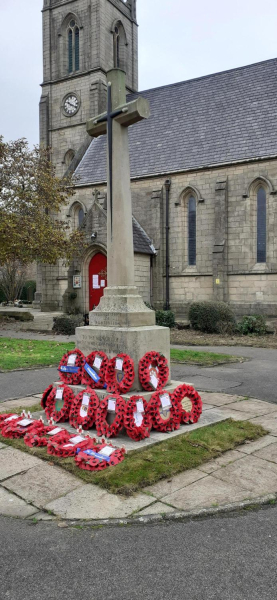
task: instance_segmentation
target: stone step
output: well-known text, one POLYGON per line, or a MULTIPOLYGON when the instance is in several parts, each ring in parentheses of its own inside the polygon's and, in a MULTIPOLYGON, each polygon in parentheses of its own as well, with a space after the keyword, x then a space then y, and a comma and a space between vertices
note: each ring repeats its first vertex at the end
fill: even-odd
MULTIPOLYGON (((136 391, 132 390, 126 394, 122 394, 121 397, 127 401, 133 396, 136 395, 140 395, 144 397, 147 402, 149 402, 152 395, 153 395, 154 391, 148 392, 144 390, 140 390, 136 391)), ((193 386, 193 383, 176 381, 172 381, 163 389, 163 393, 171 393, 180 385, 186 384, 187 385, 193 386)), ((80 385, 69 385, 73 392, 75 396, 86 389, 86 386, 80 385)), ((96 389, 95 391, 99 399, 99 400, 103 400, 106 396, 112 394, 105 389, 100 390, 96 389)), ((58 387, 62 386, 63 382, 62 381, 58 381, 53 383, 53 387, 58 387)))

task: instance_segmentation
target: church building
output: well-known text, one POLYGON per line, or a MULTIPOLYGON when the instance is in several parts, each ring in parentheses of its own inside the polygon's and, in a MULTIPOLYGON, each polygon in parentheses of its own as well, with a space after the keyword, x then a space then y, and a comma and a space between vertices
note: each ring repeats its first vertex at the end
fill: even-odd
POLYGON ((107 89, 106 72, 115 67, 125 71, 127 100, 132 100, 141 95, 149 101, 151 117, 129 127, 129 139, 136 285, 145 302, 157 308, 171 308, 179 318, 186 317, 190 303, 197 300, 220 300, 230 303, 237 315, 259 313, 277 317, 277 59, 139 92, 138 87, 138 54, 136 0, 44 0, 43 15, 43 79, 40 106, 40 142, 51 146, 58 176, 63 176, 68 170, 76 176, 76 193, 62 215, 73 229, 84 227, 88 244, 81 259, 73 260, 69 268, 61 261, 54 266, 38 265, 37 289, 41 296, 41 307, 43 311, 65 310, 87 313, 98 305, 107 281, 106 239, 107 213, 106 135, 93 139, 88 136, 86 126, 87 120, 106 111, 107 89))

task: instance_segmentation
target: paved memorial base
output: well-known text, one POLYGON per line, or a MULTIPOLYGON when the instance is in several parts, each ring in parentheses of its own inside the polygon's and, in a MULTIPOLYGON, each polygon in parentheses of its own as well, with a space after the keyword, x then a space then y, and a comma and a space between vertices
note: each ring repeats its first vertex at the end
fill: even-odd
MULTIPOLYGON (((245 401, 242 397, 215 393, 203 393, 204 411, 198 424, 181 428, 179 434, 230 417, 262 424, 269 430, 269 434, 253 442, 246 443, 195 469, 189 470, 146 488, 139 493, 129 498, 111 494, 95 485, 85 484, 79 479, 60 468, 0 443, 0 514, 38 520, 61 519, 122 519, 139 517, 180 514, 180 516, 204 509, 220 509, 231 503, 246 504, 259 498, 274 498, 277 490, 277 405, 253 399, 245 401)), ((13 408, 17 402, 28 405, 20 400, 5 403, 5 409, 13 408)), ((29 406, 39 400, 37 396, 28 399, 29 406)), ((168 434, 156 434, 166 439, 179 432, 168 434)), ((136 443, 131 441, 138 449, 144 442, 136 443)), ((121 438, 116 438, 115 443, 119 442, 121 438)), ((152 438, 156 435, 151 433, 152 438)))

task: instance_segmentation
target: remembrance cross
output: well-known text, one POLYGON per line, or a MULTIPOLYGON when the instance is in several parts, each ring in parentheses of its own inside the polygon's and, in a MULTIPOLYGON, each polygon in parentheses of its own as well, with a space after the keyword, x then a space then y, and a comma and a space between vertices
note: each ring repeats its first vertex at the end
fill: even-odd
POLYGON ((134 287, 134 259, 130 173, 128 134, 128 126, 149 117, 150 113, 148 101, 140 97, 126 104, 125 73, 119 69, 113 69, 107 73, 108 88, 107 93, 108 97, 107 106, 107 112, 89 120, 87 124, 87 131, 93 138, 107 133, 107 270, 108 288, 120 286, 134 287))

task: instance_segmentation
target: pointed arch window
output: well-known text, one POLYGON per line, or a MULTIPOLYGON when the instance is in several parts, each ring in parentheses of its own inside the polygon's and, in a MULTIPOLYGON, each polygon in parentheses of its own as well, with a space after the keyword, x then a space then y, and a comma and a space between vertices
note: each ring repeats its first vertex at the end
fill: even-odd
POLYGON ((118 21, 112 29, 113 33, 113 41, 114 67, 119 68, 125 71, 126 69, 126 52, 127 40, 125 31, 121 21, 118 21))
POLYGON ((267 233, 266 220, 267 216, 266 203, 266 192, 264 187, 260 186, 257 191, 257 263, 266 263, 267 243, 266 236, 267 238, 267 233))
POLYGON ((79 70, 80 66, 80 42, 79 44, 80 36, 80 32, 79 28, 74 19, 71 19, 69 23, 68 30, 68 73, 72 73, 79 70))
POLYGON ((189 266, 196 265, 196 200, 194 196, 190 195, 188 201, 188 262, 189 266))

